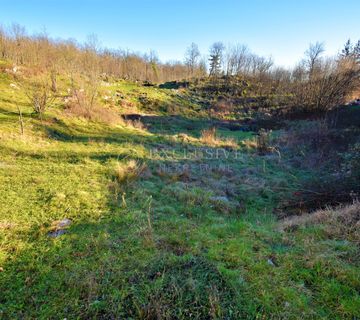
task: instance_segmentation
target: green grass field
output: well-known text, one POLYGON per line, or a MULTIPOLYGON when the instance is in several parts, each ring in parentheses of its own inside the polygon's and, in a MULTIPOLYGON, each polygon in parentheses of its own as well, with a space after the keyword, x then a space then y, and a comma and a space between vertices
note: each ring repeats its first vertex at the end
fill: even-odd
MULTIPOLYGON (((241 141, 254 138, 251 132, 219 130, 220 141, 233 138, 237 147, 209 146, 200 139, 200 130, 207 127, 207 119, 193 117, 200 107, 185 95, 179 97, 172 91, 122 82, 103 88, 104 92, 119 90, 136 104, 136 97, 144 92, 159 105, 172 105, 176 101, 177 110, 182 108, 182 121, 156 121, 146 130, 124 125, 108 125, 65 115, 60 103, 47 112, 43 121, 32 115, 30 106, 24 95, 10 87, 11 78, 1 73, 0 83, 0 319, 278 319, 360 319, 360 274, 358 245, 345 237, 335 237, 327 232, 325 224, 314 224, 283 232, 274 211, 279 201, 295 189, 299 177, 310 173, 289 166, 284 158, 280 162, 276 155, 261 156, 241 141), (56 237, 49 236, 57 229, 57 221, 67 218, 71 221, 64 234, 56 237), (20 136, 17 105, 23 110, 25 134, 20 136)), ((166 108, 158 114, 159 120, 166 112, 166 108)))

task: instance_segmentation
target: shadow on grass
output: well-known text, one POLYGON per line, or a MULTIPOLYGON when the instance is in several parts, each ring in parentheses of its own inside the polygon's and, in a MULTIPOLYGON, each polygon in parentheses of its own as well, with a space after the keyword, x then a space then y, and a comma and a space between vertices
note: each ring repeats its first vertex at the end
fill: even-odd
POLYGON ((199 137, 201 130, 207 129, 211 127, 215 127, 219 129, 234 131, 252 131, 257 130, 255 123, 243 121, 233 120, 225 120, 209 119, 199 118, 193 119, 177 115, 175 116, 144 116, 138 117, 147 127, 150 132, 155 133, 169 133, 174 134, 185 133, 194 137, 199 137))
MULTIPOLYGON (((12 111, 4 108, 0 108, 0 114, 4 114, 8 116, 10 123, 10 119, 13 123, 14 119, 12 118, 16 118, 16 120, 19 116, 19 113, 16 111, 12 111)), ((34 114, 31 112, 26 112, 22 111, 22 116, 25 118, 30 118, 34 117, 34 114)), ((26 106, 28 106, 27 104, 26 106)))
MULTIPOLYGON (((18 105, 22 107, 29 108, 29 103, 16 101, 11 99, 3 98, 5 97, 0 97, 0 103, 5 103, 15 105, 13 104, 18 105)), ((4 109, 3 108, 0 112, 3 112, 4 109)), ((4 110, 9 113, 11 113, 7 110, 4 110)))
POLYGON ((157 242, 156 238, 150 237, 143 225, 147 221, 144 204, 137 204, 136 208, 122 210, 109 204, 110 212, 100 220, 89 222, 85 217, 72 225, 64 235, 54 239, 49 238, 44 227, 35 227, 27 235, 28 250, 18 249, 16 256, 3 265, 4 271, 0 283, 1 292, 0 301, 2 316, 10 318, 50 318, 55 314, 60 317, 104 318, 145 318, 184 318, 206 319, 211 315, 215 318, 237 319, 247 315, 241 307, 241 297, 226 277, 219 272, 215 264, 203 256, 189 252, 185 254, 174 254, 162 246, 162 242, 157 242))

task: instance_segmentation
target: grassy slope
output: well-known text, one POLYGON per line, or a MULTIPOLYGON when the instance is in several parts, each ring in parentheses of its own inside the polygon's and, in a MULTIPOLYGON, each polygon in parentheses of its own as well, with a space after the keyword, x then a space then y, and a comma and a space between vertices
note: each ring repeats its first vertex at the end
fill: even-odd
MULTIPOLYGON (((8 76, 1 74, 0 89, 0 185, 1 202, 0 231, 1 250, 0 255, 0 317, 9 318, 148 318, 160 316, 171 318, 263 318, 349 318, 360 317, 360 272, 354 256, 358 253, 355 244, 328 236, 318 224, 288 233, 277 231, 277 222, 271 210, 296 182, 296 177, 307 173, 295 171, 273 157, 262 157, 240 146, 240 159, 200 160, 209 164, 229 164, 233 173, 224 173, 217 170, 202 175, 195 159, 185 161, 178 157, 151 152, 155 148, 175 148, 180 154, 185 147, 189 152, 205 146, 197 138, 200 132, 189 129, 186 119, 171 126, 169 132, 152 127, 154 133, 121 126, 108 126, 63 116, 56 108, 50 111, 43 123, 31 116, 28 104, 21 92, 11 90, 8 76), (131 159, 146 163, 148 169, 135 181, 114 191, 114 165, 125 163, 131 159), (67 234, 54 239, 48 236, 53 221, 69 217, 72 222, 67 234), (172 167, 180 163, 196 164, 187 175, 159 172, 160 163, 172 167), (23 108, 25 119, 25 135, 20 137, 15 102, 23 108), (179 131, 195 137, 184 143, 179 131), (228 200, 224 202, 213 196, 224 197, 224 189, 228 200)), ((142 88, 132 84, 121 83, 103 90, 120 90, 135 97, 143 90, 161 100, 173 99, 172 93, 166 98, 166 91, 154 92, 155 88, 142 88)), ((223 131, 223 135, 244 139, 248 134, 223 131)))

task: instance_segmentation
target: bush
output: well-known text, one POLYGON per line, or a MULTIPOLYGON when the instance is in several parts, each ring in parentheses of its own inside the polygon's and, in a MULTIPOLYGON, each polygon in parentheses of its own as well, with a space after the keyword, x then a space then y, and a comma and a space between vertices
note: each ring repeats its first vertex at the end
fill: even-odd
MULTIPOLYGON (((119 195, 124 193, 127 187, 137 180, 140 175, 146 170, 146 165, 135 160, 130 160, 124 163, 120 162, 116 162, 111 165, 110 175, 112 180, 110 184, 110 189, 114 192, 116 201, 119 195)), ((123 202, 125 201, 123 198, 123 202)))
POLYGON ((216 115, 220 115, 224 116, 234 111, 234 106, 232 100, 222 96, 219 96, 216 101, 213 103, 211 111, 216 115))
POLYGON ((294 80, 290 86, 290 93, 293 95, 289 102, 292 109, 307 112, 324 112, 332 109, 337 106, 345 103, 347 97, 359 86, 360 70, 360 66, 354 61, 350 59, 342 59, 338 61, 331 60, 319 61, 315 70, 310 71, 299 68, 294 80))
POLYGON ((95 73, 88 76, 81 76, 75 77, 77 78, 72 77, 71 82, 71 91, 72 95, 71 100, 73 103, 77 104, 80 109, 82 109, 88 113, 88 118, 90 118, 92 109, 97 105, 97 99, 99 87, 99 76, 95 73))
POLYGON ((29 86, 25 87, 25 93, 32 105, 35 114, 38 114, 42 118, 43 114, 45 113, 46 109, 50 107, 55 100, 55 96, 51 92, 51 87, 48 83, 45 77, 39 77, 41 78, 36 78, 31 81, 29 86))
POLYGON ((93 121, 103 122, 109 124, 113 124, 124 123, 116 110, 109 107, 104 107, 99 104, 97 99, 98 95, 99 77, 95 74, 84 77, 71 78, 72 84, 70 90, 71 96, 66 99, 66 111, 70 114, 84 118, 93 121))
POLYGON ((271 131, 267 131, 262 129, 260 129, 257 136, 257 149, 260 154, 265 154, 271 150, 270 143, 270 137, 271 131))
POLYGON ((359 136, 359 132, 355 127, 351 128, 340 129, 330 128, 325 120, 308 122, 289 131, 284 141, 279 143, 283 152, 287 154, 287 158, 294 164, 309 170, 311 174, 300 178, 298 187, 290 196, 288 200, 282 202, 280 206, 281 211, 280 215, 290 215, 323 208, 327 205, 336 205, 350 202, 359 197, 360 193, 360 151, 359 136))

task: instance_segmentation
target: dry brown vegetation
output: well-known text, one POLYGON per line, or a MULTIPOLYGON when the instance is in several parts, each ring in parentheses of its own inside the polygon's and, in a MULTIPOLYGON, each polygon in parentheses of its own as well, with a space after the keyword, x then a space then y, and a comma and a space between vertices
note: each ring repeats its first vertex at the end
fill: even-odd
POLYGON ((308 112, 324 112, 332 109, 337 106, 345 103, 348 96, 357 89, 359 85, 360 66, 353 58, 343 58, 337 61, 330 59, 317 61, 317 66, 315 70, 309 69, 299 66, 296 72, 296 76, 294 82, 290 85, 290 90, 293 94, 292 106, 308 112))
MULTIPOLYGON (((293 69, 286 69, 274 66, 270 58, 258 56, 242 45, 231 46, 227 48, 221 43, 217 42, 210 47, 210 57, 214 58, 216 72, 211 73, 210 80, 206 86, 205 94, 212 96, 212 111, 217 116, 227 116, 240 104, 246 109, 248 98, 255 99, 256 108, 272 111, 280 108, 282 113, 306 112, 319 113, 328 111, 343 103, 358 90, 360 73, 358 45, 348 49, 346 53, 333 58, 323 58, 324 46, 320 43, 312 44, 306 52, 304 59, 293 69)), ((200 53, 195 43, 186 50, 185 63, 162 63, 153 51, 144 55, 118 50, 111 50, 100 47, 98 39, 91 35, 83 45, 72 41, 54 41, 45 34, 35 35, 28 35, 23 27, 15 24, 8 29, 0 28, 0 59, 12 61, 17 69, 22 66, 30 66, 34 69, 48 74, 48 86, 54 94, 58 91, 57 79, 60 73, 69 75, 72 80, 82 75, 93 83, 95 79, 109 81, 114 77, 136 81, 144 81, 148 86, 155 82, 162 82, 196 77, 198 79, 206 75, 206 63, 200 59, 200 53)), ((96 89, 86 94, 88 107, 96 94, 96 89)), ((78 97, 78 90, 74 87, 73 94, 78 97)), ((77 83, 79 87, 86 91, 85 87, 77 83)), ((79 95, 79 103, 85 98, 79 95)))
POLYGON ((78 104, 74 102, 70 102, 66 105, 65 110, 66 114, 86 119, 97 122, 102 122, 108 124, 125 124, 121 117, 117 111, 111 108, 102 106, 95 106, 90 109, 87 109, 78 104))
POLYGON ((137 179, 142 172, 146 169, 146 165, 144 163, 140 163, 134 160, 130 160, 124 163, 116 162, 114 166, 113 176, 114 176, 115 181, 119 184, 123 185, 127 185, 137 179))
POLYGON ((200 140, 204 143, 211 145, 212 144, 216 144, 217 140, 216 133, 216 128, 214 127, 210 127, 212 128, 202 130, 201 132, 201 136, 200 140))
POLYGON ((146 171, 147 167, 145 163, 141 163, 132 159, 125 162, 121 162, 117 161, 111 164, 110 169, 111 182, 109 184, 109 188, 112 192, 116 203, 120 200, 121 206, 126 207, 126 192, 130 185, 134 182, 146 171))
POLYGON ((146 126, 139 120, 125 120, 125 124, 128 126, 141 130, 145 130, 146 128, 146 126))
POLYGON ((235 148, 238 146, 235 140, 231 138, 222 138, 217 136, 217 132, 216 127, 210 127, 212 128, 202 130, 201 132, 200 141, 205 144, 211 146, 220 146, 224 147, 235 148))
POLYGON ((24 86, 21 86, 31 105, 35 114, 39 115, 41 119, 45 112, 54 102, 56 98, 52 91, 47 78, 46 75, 41 75, 32 77, 28 84, 24 86))
POLYGON ((318 225, 322 225, 328 236, 344 239, 355 242, 360 245, 360 202, 355 202, 352 204, 333 208, 329 208, 306 214, 299 216, 295 216, 285 219, 280 222, 279 228, 284 231, 290 231, 302 227, 318 225))
POLYGON ((346 54, 342 54, 332 57, 323 56, 324 46, 320 43, 310 45, 303 59, 293 68, 286 69, 274 66, 270 60, 263 57, 256 56, 243 46, 228 49, 220 54, 226 67, 223 73, 217 71, 217 75, 212 75, 208 81, 198 81, 194 89, 201 94, 211 97, 211 115, 226 116, 236 110, 246 113, 267 113, 287 116, 297 114, 303 115, 314 114, 321 114, 347 102, 349 98, 354 96, 360 86, 360 45, 356 46, 346 54))
POLYGON ((360 175, 360 153, 358 120, 360 111, 353 109, 348 111, 349 108, 343 108, 335 111, 326 118, 315 121, 305 121, 292 126, 277 142, 281 151, 285 153, 291 166, 308 170, 312 175, 300 177, 298 188, 287 199, 282 200, 280 215, 286 215, 297 214, 322 208, 328 205, 337 205, 341 203, 347 203, 359 197, 360 191, 359 187, 360 175), (335 122, 334 113, 340 120, 335 122))
MULTIPOLYGON (((11 60, 15 65, 20 66, 24 65, 44 68, 52 74, 52 89, 56 92, 56 75, 59 71, 71 74, 75 72, 89 74, 96 68, 99 74, 103 74, 105 78, 113 76, 119 78, 134 80, 160 82, 184 78, 189 74, 189 70, 187 66, 181 63, 176 62, 172 63, 161 63, 156 54, 152 51, 148 54, 142 55, 124 50, 113 50, 100 48, 99 42, 95 36, 90 36, 85 44, 80 44, 73 40, 56 41, 49 38, 46 34, 34 35, 28 35, 24 27, 14 23, 10 28, 6 29, 0 27, 0 59, 11 60)), ((193 66, 192 72, 199 72, 197 66, 193 66)))

